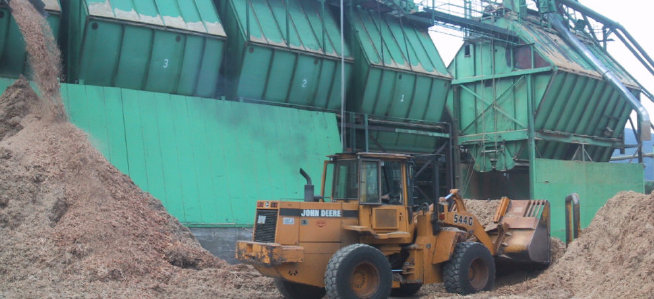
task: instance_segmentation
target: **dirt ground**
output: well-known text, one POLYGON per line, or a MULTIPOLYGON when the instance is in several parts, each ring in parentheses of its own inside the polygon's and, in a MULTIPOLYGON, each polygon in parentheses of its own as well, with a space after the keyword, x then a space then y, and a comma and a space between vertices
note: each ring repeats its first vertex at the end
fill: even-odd
MULTIPOLYGON (((66 120, 58 90, 59 56, 50 33, 32 7, 25 1, 10 1, 11 7, 26 38, 35 80, 41 91, 40 99, 25 79, 20 79, 0 96, 0 233, 2 240, 0 255, 0 298, 106 298, 273 298, 279 296, 270 278, 263 277, 248 266, 227 264, 204 250, 185 227, 167 213, 159 201, 141 190, 126 176, 113 167, 88 143, 86 135, 66 120)), ((589 227, 565 251, 561 241, 552 241, 556 258, 552 266, 540 274, 533 272, 498 280, 497 289, 469 297, 480 298, 498 297, 503 298, 608 298, 619 297, 650 298, 654 292, 654 196, 624 191, 613 198, 599 211, 589 227)), ((476 201, 468 205, 484 224, 489 223, 498 201, 476 201)), ((446 293, 441 285, 424 286, 419 295, 425 297, 460 297, 446 293)))

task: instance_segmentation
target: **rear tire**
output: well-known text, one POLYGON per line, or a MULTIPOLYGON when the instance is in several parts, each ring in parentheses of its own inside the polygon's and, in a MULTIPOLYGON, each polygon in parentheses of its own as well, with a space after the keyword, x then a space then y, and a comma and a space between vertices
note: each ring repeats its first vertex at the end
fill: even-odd
POLYGON ((396 297, 406 297, 415 295, 421 288, 422 287, 422 283, 411 283, 407 284, 401 284, 399 288, 392 289, 391 292, 391 296, 396 297))
POLYGON ((447 291, 453 293, 457 293, 463 295, 490 290, 493 288, 495 280, 495 265, 494 260, 488 249, 480 243, 476 242, 464 242, 457 244, 453 254, 449 262, 445 263, 443 268, 444 284, 447 291))
POLYGON ((284 297, 285 298, 293 299, 310 298, 322 298, 325 294, 325 289, 323 288, 307 285, 288 281, 280 278, 275 278, 275 284, 277 288, 284 297))
POLYGON ((392 279, 391 267, 387 258, 377 249, 368 245, 362 244, 354 244, 342 248, 335 253, 329 261, 325 275, 325 288, 329 298, 340 298, 344 299, 357 298, 385 298, 389 297, 391 291, 392 279))

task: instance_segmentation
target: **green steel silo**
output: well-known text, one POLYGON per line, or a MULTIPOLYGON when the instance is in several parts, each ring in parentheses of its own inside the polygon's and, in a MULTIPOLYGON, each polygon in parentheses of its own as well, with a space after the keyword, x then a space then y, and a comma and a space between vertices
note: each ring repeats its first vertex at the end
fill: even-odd
MULTIPOLYGON (((333 16, 324 2, 292 0, 287 1, 273 0, 226 0, 217 2, 228 36, 223 83, 228 98, 261 101, 325 110, 339 110, 341 105, 341 52, 340 31, 337 20, 333 16)), ((346 81, 350 78, 352 58, 348 46, 343 46, 343 54, 346 61, 345 67, 346 81)))
MULTIPOLYGON (((614 149, 623 147, 623 132, 633 107, 625 96, 603 76, 589 60, 558 32, 549 27, 537 12, 519 14, 502 8, 496 9, 490 7, 482 21, 509 30, 517 36, 516 40, 504 39, 476 34, 470 34, 448 68, 454 77, 448 97, 448 107, 458 132, 457 143, 461 153, 461 168, 458 185, 471 198, 497 198, 507 196, 517 199, 532 198, 549 200, 552 205, 552 234, 559 237, 563 236, 563 201, 566 196, 574 192, 582 197, 582 221, 585 226, 605 201, 619 191, 630 190, 643 192, 643 173, 641 165, 607 163, 614 149)), ((640 88, 628 73, 599 45, 579 28, 573 28, 574 35, 589 49, 590 54, 603 63, 633 95, 638 95, 640 88)))
MULTIPOLYGON (((347 11, 346 19, 349 31, 349 39, 355 58, 352 83, 349 88, 348 99, 348 110, 378 118, 410 122, 422 122, 435 123, 443 120, 447 94, 452 79, 428 33, 426 26, 410 22, 405 19, 380 12, 374 9, 363 9, 358 5, 347 11)), ((411 152, 432 152, 435 146, 435 139, 431 137, 383 132, 374 132, 371 137, 377 141, 379 148, 411 152)))
MULTIPOLYGON (((608 160, 615 146, 621 142, 620 138, 632 107, 585 59, 553 32, 541 26, 536 18, 520 20, 509 15, 496 21, 495 25, 511 29, 520 37, 520 41, 514 43, 489 39, 469 39, 457 54, 449 68, 455 77, 449 103, 449 107, 455 115, 460 132, 459 143, 469 151, 474 160, 474 171, 485 172, 495 170, 506 171, 528 160, 527 140, 529 119, 528 100, 532 100, 534 128, 536 137, 536 151, 540 158, 566 160, 582 157, 579 146, 584 145, 584 155, 588 160, 604 162, 608 160)), ((591 51, 611 69, 633 93, 637 94, 638 86, 619 65, 599 47, 586 40, 591 51)))
MULTIPOLYGON (((27 62, 27 54, 24 41, 22 36, 13 17, 10 13, 8 6, 4 2, 0 2, 0 76, 5 77, 17 77, 21 74, 25 75, 29 73, 29 66, 27 62)), ((46 11, 48 15, 47 20, 50 26, 55 39, 58 39, 61 19, 61 6, 58 0, 48 0, 44 1, 46 11)))
POLYGON ((218 76, 223 57, 223 48, 226 35, 213 3, 209 0, 177 0, 173 1, 155 0, 71 0, 67 2, 68 21, 67 66, 68 81, 82 84, 118 87, 141 90, 208 97, 213 97, 220 93, 217 89, 218 76))

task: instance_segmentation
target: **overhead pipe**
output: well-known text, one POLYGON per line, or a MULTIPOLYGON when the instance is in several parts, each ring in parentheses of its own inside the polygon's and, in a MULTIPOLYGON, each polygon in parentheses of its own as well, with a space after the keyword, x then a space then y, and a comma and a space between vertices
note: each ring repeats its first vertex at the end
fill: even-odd
POLYGON ((565 41, 578 51, 588 62, 592 64, 595 69, 601 73, 602 77, 608 81, 621 92, 623 96, 627 99, 632 107, 637 113, 639 117, 639 128, 640 136, 642 141, 651 140, 651 133, 650 129, 651 123, 649 115, 646 109, 642 106, 640 102, 624 85, 613 72, 612 72, 589 50, 587 46, 580 41, 574 34, 570 32, 564 23, 561 15, 554 13, 549 13, 545 15, 545 17, 556 31, 563 37, 565 41))
POLYGON ((477 20, 473 20, 468 18, 456 16, 455 15, 435 10, 436 9, 423 7, 423 13, 417 13, 405 16, 409 20, 426 24, 428 26, 434 26, 434 20, 472 30, 472 31, 484 33, 502 39, 513 41, 518 41, 519 37, 513 31, 477 20))
POLYGON ((647 69, 651 72, 652 67, 654 67, 654 61, 626 29, 619 23, 612 20, 578 2, 569 0, 560 0, 564 5, 592 18, 606 26, 619 30, 622 34, 616 31, 616 34, 620 39, 647 69), (625 41, 625 37, 631 44, 631 45, 625 41), (644 58, 648 63, 643 62, 644 58), (634 50, 632 44, 635 49, 634 50))
MULTIPOLYGON (((587 16, 599 22, 608 27, 613 29, 613 32, 627 48, 652 75, 654 75, 654 61, 641 46, 622 25, 585 6, 578 2, 569 0, 561 0, 561 3, 581 13, 584 15, 585 20, 587 16)), ((641 84, 635 79, 635 78, 631 78, 638 84, 642 91, 651 102, 654 102, 654 96, 641 84)), ((650 128, 654 129, 654 124, 650 124, 650 128)))
MULTIPOLYGON (((631 160, 638 159, 638 157, 634 155, 624 155, 622 156, 614 156, 610 158, 610 161, 618 161, 631 160)), ((643 152, 642 157, 647 158, 654 158, 654 153, 644 153, 643 152)))
POLYGON ((613 32, 627 48, 652 75, 654 75, 654 69, 651 64, 648 63, 645 59, 642 54, 636 51, 630 43, 623 35, 620 31, 615 31, 613 32))

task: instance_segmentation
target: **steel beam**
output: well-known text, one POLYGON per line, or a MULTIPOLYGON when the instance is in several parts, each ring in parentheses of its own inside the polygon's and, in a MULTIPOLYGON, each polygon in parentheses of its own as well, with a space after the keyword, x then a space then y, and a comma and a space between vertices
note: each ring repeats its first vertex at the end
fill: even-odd
POLYGON ((591 145, 603 147, 619 147, 622 145, 619 139, 609 138, 602 138, 586 136, 581 136, 563 132, 547 131, 537 131, 535 135, 536 139, 539 140, 551 141, 565 143, 574 144, 578 144, 591 145))
POLYGON ((484 142, 496 142, 513 141, 517 141, 526 140, 528 137, 528 133, 526 129, 524 130, 493 132, 485 133, 459 136, 458 139, 459 145, 466 145, 484 142))
POLYGON ((498 38, 510 41, 518 41, 519 37, 513 31, 477 20, 461 17, 442 12, 429 8, 425 8, 423 12, 420 12, 407 16, 408 19, 419 22, 425 22, 425 20, 429 20, 438 21, 464 28, 477 32, 485 33, 498 38))
POLYGON ((550 66, 545 67, 530 69, 515 71, 510 73, 489 75, 483 76, 472 77, 461 79, 453 80, 452 83, 453 85, 458 84, 464 84, 482 81, 487 80, 507 78, 513 77, 517 77, 530 74, 534 74, 548 72, 552 71, 554 68, 550 66))

